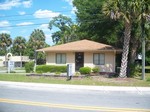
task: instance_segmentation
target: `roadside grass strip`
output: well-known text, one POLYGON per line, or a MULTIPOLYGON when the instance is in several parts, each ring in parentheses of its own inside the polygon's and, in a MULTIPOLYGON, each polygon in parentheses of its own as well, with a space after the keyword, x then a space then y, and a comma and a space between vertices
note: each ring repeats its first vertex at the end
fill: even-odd
POLYGON ((80 106, 76 105, 62 104, 47 103, 43 102, 36 102, 30 101, 20 100, 8 99, 0 98, 0 102, 3 103, 18 104, 24 105, 37 106, 43 107, 56 108, 61 108, 75 110, 84 110, 93 111, 97 111, 112 112, 150 112, 150 109, 143 109, 137 108, 139 109, 135 108, 118 108, 106 107, 90 106, 80 106))

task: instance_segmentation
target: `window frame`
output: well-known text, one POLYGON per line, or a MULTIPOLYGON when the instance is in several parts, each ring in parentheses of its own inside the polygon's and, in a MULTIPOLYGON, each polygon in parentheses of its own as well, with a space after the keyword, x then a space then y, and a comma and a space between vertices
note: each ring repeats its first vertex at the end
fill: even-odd
POLYGON ((103 53, 93 53, 93 64, 96 65, 105 65, 105 54, 103 53), (95 63, 95 55, 98 55, 98 61, 97 62, 99 63, 95 63), (101 63, 102 61, 101 62, 102 58, 101 60, 102 54, 104 56, 103 63, 101 63))
POLYGON ((56 64, 66 64, 66 53, 56 53, 55 60, 56 58, 56 64), (60 62, 58 62, 58 56, 60 56, 60 62), (65 61, 63 61, 63 57, 64 59, 65 57, 65 61), (63 56, 64 54, 64 57, 63 56))

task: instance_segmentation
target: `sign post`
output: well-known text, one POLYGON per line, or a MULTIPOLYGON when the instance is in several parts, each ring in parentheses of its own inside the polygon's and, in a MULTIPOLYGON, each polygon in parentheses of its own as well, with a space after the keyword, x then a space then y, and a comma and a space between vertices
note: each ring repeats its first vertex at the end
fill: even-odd
POLYGON ((72 71, 72 64, 68 64, 67 67, 67 78, 68 76, 67 80, 71 80, 73 74, 72 71))
POLYGON ((7 53, 8 66, 8 72, 9 74, 11 70, 12 71, 14 68, 14 63, 15 62, 11 61, 12 54, 11 53, 7 53))

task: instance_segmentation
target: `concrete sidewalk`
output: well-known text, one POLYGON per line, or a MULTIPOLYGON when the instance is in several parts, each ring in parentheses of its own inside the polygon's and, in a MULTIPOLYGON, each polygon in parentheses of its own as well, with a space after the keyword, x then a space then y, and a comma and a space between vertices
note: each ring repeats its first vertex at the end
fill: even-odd
POLYGON ((131 87, 115 86, 94 86, 78 85, 73 85, 57 84, 52 84, 36 83, 32 83, 18 82, 2 81, 0 81, 0 87, 9 87, 22 88, 38 90, 66 90, 68 91, 73 90, 77 91, 75 90, 80 90, 85 91, 83 90, 96 91, 103 91, 107 92, 110 91, 114 92, 112 91, 117 92, 136 92, 140 93, 138 92, 142 93, 143 92, 150 93, 150 87, 131 87))

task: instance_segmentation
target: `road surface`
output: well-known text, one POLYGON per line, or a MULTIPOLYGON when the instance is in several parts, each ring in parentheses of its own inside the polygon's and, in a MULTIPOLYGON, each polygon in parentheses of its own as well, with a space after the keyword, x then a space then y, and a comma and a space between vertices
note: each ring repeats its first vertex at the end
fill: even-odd
POLYGON ((0 87, 0 112, 150 112, 150 93, 145 92, 139 93, 136 92, 108 91, 78 90, 52 89, 37 88, 27 87, 25 88, 20 86, 18 87, 8 86, 1 84, 0 87))

